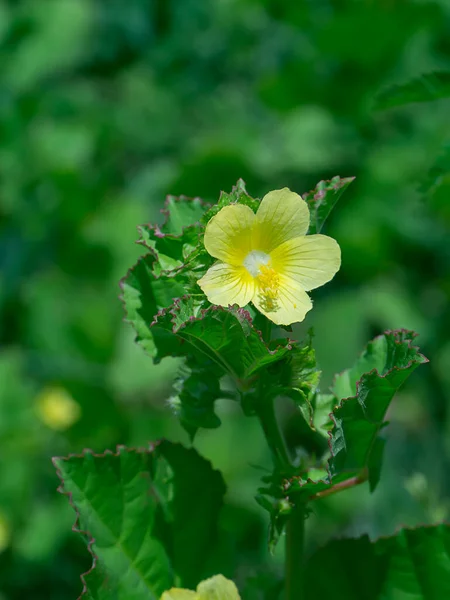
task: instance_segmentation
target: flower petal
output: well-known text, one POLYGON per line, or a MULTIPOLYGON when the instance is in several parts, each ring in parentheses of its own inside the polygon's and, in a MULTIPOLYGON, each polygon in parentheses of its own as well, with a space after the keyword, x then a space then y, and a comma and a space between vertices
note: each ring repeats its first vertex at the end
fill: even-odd
POLYGON ((256 217, 253 211, 247 206, 240 204, 234 204, 222 208, 208 223, 206 227, 204 239, 205 248, 210 255, 227 263, 233 265, 242 265, 245 257, 252 249, 252 230, 256 217))
POLYGON ((199 600, 199 596, 196 592, 184 589, 178 588, 173 588, 163 593, 160 600, 199 600))
POLYGON ((201 279, 197 282, 211 303, 216 305, 227 306, 235 303, 242 307, 248 304, 253 298, 255 291, 255 283, 254 279, 245 268, 221 263, 215 263, 206 273, 201 279))
POLYGON ((256 249, 269 253, 275 248, 288 240, 305 235, 309 227, 310 217, 309 209, 307 203, 297 194, 291 191, 287 187, 282 189, 269 192, 262 200, 257 212, 256 218, 254 244, 256 249))
POLYGON ((341 262, 341 253, 339 245, 334 239, 317 233, 316 235, 306 236, 289 240, 272 251, 271 256, 272 267, 277 272, 285 275, 299 283, 304 290, 308 291, 323 285, 332 279, 339 269, 341 262))
POLYGON ((283 274, 279 274, 279 287, 275 304, 277 304, 275 310, 267 311, 267 303, 264 298, 264 293, 258 289, 252 301, 256 308, 277 325, 289 325, 293 323, 303 321, 307 312, 312 308, 312 302, 308 295, 299 283, 283 274))
POLYGON ((216 575, 202 582, 197 587, 197 591, 199 595, 199 600, 240 600, 240 596, 236 586, 233 581, 227 579, 222 575, 216 575))

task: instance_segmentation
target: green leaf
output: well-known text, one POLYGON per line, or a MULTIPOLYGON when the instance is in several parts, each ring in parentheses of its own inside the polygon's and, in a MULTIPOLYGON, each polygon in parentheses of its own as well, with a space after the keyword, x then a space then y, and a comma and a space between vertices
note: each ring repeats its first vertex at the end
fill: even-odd
POLYGON ((139 243, 148 248, 155 257, 153 268, 156 275, 163 273, 169 274, 182 268, 185 263, 191 261, 194 253, 199 247, 202 228, 200 221, 204 213, 210 206, 198 198, 192 198, 168 196, 165 207, 162 211, 165 215, 165 221, 161 226, 153 224, 143 225, 138 228, 140 235, 139 243))
POLYGON ((426 102, 450 97, 450 72, 442 71, 437 71, 422 75, 406 83, 399 85, 394 85, 381 92, 376 99, 374 109, 377 110, 383 110, 418 102, 426 102))
POLYGON ((62 483, 60 491, 68 495, 78 516, 74 528, 86 537, 94 560, 92 569, 83 576, 84 596, 90 600, 159 600, 160 595, 172 586, 175 578, 188 588, 210 573, 205 573, 206 562, 213 549, 217 532, 217 524, 225 490, 221 475, 194 450, 164 441, 149 450, 128 450, 120 446, 116 453, 107 452, 100 456, 86 450, 82 455, 53 459, 62 483))
POLYGON ((193 439, 198 428, 216 428, 220 426, 221 421, 214 411, 214 402, 221 397, 220 378, 223 373, 213 361, 206 359, 199 363, 190 356, 180 368, 178 376, 174 384, 175 394, 169 399, 168 403, 180 420, 181 424, 193 439))
POLYGON ((231 193, 226 193, 222 191, 218 202, 203 215, 202 222, 204 225, 223 208, 231 204, 239 203, 250 207, 255 213, 259 206, 259 200, 253 198, 247 193, 244 181, 240 178, 236 185, 232 189, 231 193))
MULTIPOLYGON (((322 457, 322 463, 313 466, 303 465, 290 473, 277 471, 262 480, 268 485, 259 490, 258 502, 271 513, 271 544, 280 535, 284 525, 286 511, 294 502, 311 500, 335 486, 336 490, 369 481, 371 491, 375 489, 380 477, 384 440, 378 436, 382 428, 387 424, 384 420, 386 411, 396 391, 417 366, 428 361, 412 343, 415 336, 413 332, 402 330, 385 333, 369 343, 366 349, 354 366, 336 377, 331 394, 316 393, 312 401, 313 414, 313 425, 322 439, 328 438, 331 456, 325 464, 326 455, 322 457)), ((320 458, 320 444, 317 444, 317 454, 320 458)))
MULTIPOLYGON (((415 337, 414 332, 401 330, 386 333, 369 343, 365 351, 353 367, 336 377, 332 390, 337 399, 343 401, 333 412, 334 427, 331 434, 330 443, 332 457, 329 463, 331 475, 346 473, 348 477, 360 475, 363 470, 367 469, 370 478, 370 468, 380 469, 378 464, 381 460, 381 449, 377 441, 380 430, 386 425, 384 418, 390 403, 398 389, 415 369, 427 360, 412 343, 415 337), (372 462, 374 449, 379 457, 377 463, 372 462)), ((372 478, 372 490, 379 477, 372 478)))
POLYGON ((160 347, 160 358, 166 355, 181 356, 193 354, 198 357, 206 357, 215 363, 241 386, 245 386, 248 379, 261 369, 282 359, 289 351, 289 340, 284 340, 280 343, 276 342, 269 346, 263 341, 261 334, 253 325, 250 315, 247 311, 236 306, 227 309, 219 306, 210 306, 206 309, 196 308, 195 300, 191 297, 185 297, 175 301, 173 308, 162 311, 156 318, 154 328, 155 332, 171 333, 178 338, 178 347, 160 347))
POLYGON ((317 185, 314 190, 302 195, 303 199, 307 202, 310 210, 311 218, 309 233, 312 234, 320 233, 325 222, 334 207, 344 192, 354 180, 354 177, 344 178, 337 176, 328 181, 320 181, 317 185))
POLYGON ((183 295, 185 290, 181 282, 173 278, 157 278, 153 271, 156 258, 151 254, 147 254, 139 259, 136 265, 129 270, 125 278, 121 281, 122 297, 127 317, 127 321, 132 324, 137 334, 136 340, 150 356, 155 357, 157 352, 151 329, 152 324, 158 311, 171 305, 174 299, 183 295))
POLYGON ((306 566, 306 597, 321 600, 392 600, 408 599, 415 600, 439 600, 450 597, 450 528, 447 524, 435 526, 401 530, 394 536, 371 543, 367 536, 357 539, 344 539, 332 541, 313 555, 306 566))

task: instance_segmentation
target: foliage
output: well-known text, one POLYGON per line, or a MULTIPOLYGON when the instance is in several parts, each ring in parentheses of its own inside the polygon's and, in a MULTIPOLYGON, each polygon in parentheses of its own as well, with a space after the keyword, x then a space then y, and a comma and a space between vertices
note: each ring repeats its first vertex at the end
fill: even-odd
MULTIPOLYGON (((209 386, 186 385, 182 411, 171 381, 203 366, 168 357, 156 367, 132 341, 131 327, 123 323, 117 281, 143 254, 176 255, 163 269, 177 269, 199 227, 186 232, 185 242, 141 230, 142 244, 134 245, 136 223, 156 222, 165 194, 199 196, 210 206, 242 176, 253 196, 262 197, 268 190, 287 186, 300 193, 337 174, 358 176, 327 222, 325 232, 340 241, 343 266, 333 285, 317 291, 311 315, 288 335, 295 340, 307 339, 307 330, 314 325, 314 351, 322 375, 318 392, 295 392, 293 401, 279 396, 276 409, 293 458, 299 463, 305 453, 325 453, 334 397, 327 392, 333 375, 352 364, 366 341, 389 329, 404 328, 417 331, 430 364, 414 372, 389 408, 383 474, 372 497, 366 486, 317 500, 307 526, 307 553, 334 536, 370 534, 371 539, 389 535, 404 525, 435 524, 449 517, 449 419, 449 228, 448 99, 410 103, 392 110, 371 112, 384 90, 419 79, 415 94, 434 96, 422 84, 430 74, 450 71, 447 24, 450 8, 445 0, 388 2, 251 0, 165 2, 69 0, 0 2, 1 84, 0 215, 1 419, 0 574, 2 599, 66 600, 80 595, 79 574, 89 569, 91 558, 70 527, 74 517, 65 498, 55 494, 56 480, 49 458, 90 448, 99 453, 122 442, 130 447, 147 447, 149 440, 164 438, 189 443, 178 422, 183 420, 190 436, 201 425, 193 445, 225 474, 229 491, 223 512, 222 561, 225 576, 236 580, 242 596, 251 600, 280 595, 282 551, 267 557, 267 516, 251 496, 262 472, 269 475, 270 454, 260 433, 258 419, 243 416, 237 402, 222 401, 232 395, 250 415, 255 413, 251 388, 236 395, 226 375, 220 381, 220 397, 207 362, 201 377, 209 386), (40 401, 49 390, 58 390, 76 403, 78 417, 72 425, 56 431, 43 419, 40 401), (315 431, 308 424, 312 408, 315 431)), ((159 268, 159 262, 149 262, 145 269, 159 268)))

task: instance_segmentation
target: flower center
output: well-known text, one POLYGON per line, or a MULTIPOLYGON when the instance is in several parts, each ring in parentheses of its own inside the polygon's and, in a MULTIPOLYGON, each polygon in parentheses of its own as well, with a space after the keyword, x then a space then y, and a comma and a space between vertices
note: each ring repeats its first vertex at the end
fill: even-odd
POLYGON ((259 288, 259 300, 264 311, 271 312, 278 310, 279 305, 277 300, 280 280, 278 273, 270 266, 270 255, 258 250, 253 250, 244 259, 243 264, 251 276, 258 280, 259 288))
POLYGON ((270 260, 270 256, 262 251, 257 250, 253 250, 248 253, 243 262, 244 267, 245 267, 252 277, 257 277, 261 272, 261 266, 264 266, 268 264, 270 260))

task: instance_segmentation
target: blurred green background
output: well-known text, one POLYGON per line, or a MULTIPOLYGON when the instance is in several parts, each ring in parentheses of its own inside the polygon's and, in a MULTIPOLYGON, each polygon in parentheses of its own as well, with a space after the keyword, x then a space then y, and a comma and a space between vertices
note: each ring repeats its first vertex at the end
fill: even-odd
MULTIPOLYGON (((419 342, 431 362, 416 373, 394 402, 381 484, 373 496, 363 487, 317 503, 308 525, 310 551, 333 535, 390 534, 401 525, 442 521, 449 516, 450 420, 450 152, 447 148, 440 184, 426 191, 427 174, 450 141, 450 104, 445 100, 374 113, 374 98, 384 87, 436 69, 450 69, 450 5, 447 0, 17 0, 0 0, 0 316, 0 600, 58 600, 76 598, 81 591, 79 576, 92 562, 81 539, 70 530, 75 517, 65 498, 56 493, 57 480, 49 457, 90 448, 100 451, 120 443, 142 446, 159 436, 188 441, 165 404, 177 364, 169 361, 155 368, 133 341, 133 332, 122 320, 118 281, 143 250, 134 244, 136 225, 157 219, 166 193, 198 195, 213 202, 241 176, 254 197, 285 185, 301 194, 333 175, 358 176, 327 223, 326 233, 338 239, 343 251, 343 268, 331 284, 314 292, 315 308, 294 332, 301 338, 313 324, 318 357, 327 387, 334 372, 350 365, 369 338, 388 328, 414 328, 420 335, 419 342)), ((218 408, 224 423, 220 430, 200 432, 194 445, 224 471, 230 492, 223 517, 225 574, 236 578, 246 598, 260 598, 251 586, 278 576, 282 547, 273 560, 266 550, 267 517, 253 500, 254 487, 270 460, 256 421, 243 417, 233 404, 225 402, 218 408)))

